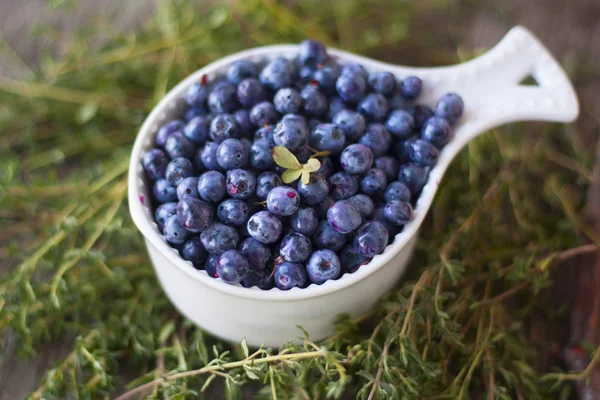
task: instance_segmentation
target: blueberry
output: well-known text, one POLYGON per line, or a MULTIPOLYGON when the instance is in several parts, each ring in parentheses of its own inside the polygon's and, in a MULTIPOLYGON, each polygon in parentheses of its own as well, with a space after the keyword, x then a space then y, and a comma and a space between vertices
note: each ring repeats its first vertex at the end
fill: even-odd
POLYGON ((305 114, 309 116, 317 117, 318 118, 323 116, 327 113, 329 105, 326 95, 316 86, 311 85, 307 85, 301 90, 300 95, 303 101, 302 108, 305 114))
POLYGON ((352 174, 360 174, 366 172, 373 165, 373 155, 370 148, 361 144, 352 144, 344 149, 340 157, 340 162, 342 167, 346 171, 352 174))
POLYGON ((181 225, 189 231, 195 233, 204 231, 212 222, 214 218, 214 212, 212 207, 206 202, 190 196, 185 196, 177 205, 177 216, 181 225))
POLYGON ((414 132, 414 120, 411 114, 404 110, 397 109, 391 112, 388 117, 386 121, 385 125, 389 132, 395 136, 401 139, 405 139, 411 136, 414 132))
POLYGON ((208 111, 204 105, 200 106, 194 106, 186 111, 184 115, 184 121, 187 123, 192 119, 199 116, 206 116, 208 115, 208 111))
MULTIPOLYGON (((332 97, 329 101, 328 120, 333 122, 335 116, 339 113, 347 109, 345 104, 341 98, 339 97, 332 97)), ((342 129, 337 123, 335 124, 342 129)), ((346 136, 348 137, 348 135, 345 131, 346 136)))
POLYGON ((233 115, 229 114, 220 114, 215 117, 212 121, 210 127, 210 136, 216 143, 220 143, 228 138, 241 138, 241 130, 238 124, 233 115))
POLYGON ((253 238, 248 238, 240 245, 240 251, 248 261, 251 270, 269 270, 270 263, 271 259, 271 253, 268 247, 264 244, 257 240, 253 238))
POLYGON ((436 147, 430 143, 424 140, 418 139, 411 143, 409 149, 409 155, 412 161, 424 166, 430 166, 436 163, 438 156, 438 151, 436 147))
POLYGON ((368 195, 375 195, 382 194, 386 188, 387 184, 387 178, 384 171, 376 168, 373 168, 364 174, 361 180, 360 184, 362 192, 368 195))
POLYGON ((364 132, 366 128, 366 123, 364 117, 360 114, 350 110, 342 110, 334 116, 333 123, 338 126, 340 130, 344 133, 347 138, 351 140, 357 140, 364 132))
POLYGON ((346 235, 339 232, 332 227, 328 221, 321 221, 318 226, 312 238, 314 246, 319 249, 328 249, 334 251, 339 251, 344 245, 346 241, 346 235))
POLYGON ((358 142, 370 148, 374 157, 379 157, 385 155, 391 146, 392 139, 390 134, 383 124, 378 123, 374 123, 368 125, 364 134, 359 138, 358 142))
POLYGON ((390 181, 395 180, 397 177, 399 169, 399 165, 398 161, 394 158, 390 156, 382 156, 375 159, 374 166, 376 168, 383 170, 389 182, 390 181))
POLYGON ((194 143, 180 132, 175 132, 169 136, 165 144, 164 149, 171 159, 174 159, 180 157, 191 159, 196 149, 194 143))
POLYGON ((163 231, 164 236, 169 243, 174 244, 183 244, 186 240, 189 235, 188 231, 181 225, 178 219, 177 215, 173 215, 166 220, 163 231))
POLYGON ((305 121, 299 118, 283 118, 277 125, 273 133, 273 139, 275 144, 279 146, 283 146, 293 151, 305 144, 309 135, 309 131, 305 121))
POLYGON ((416 195, 420 192, 427 181, 429 171, 427 167, 424 167, 415 163, 406 163, 401 166, 398 175, 398 180, 406 185, 409 189, 412 195, 416 195))
POLYGON ((240 82, 237 88, 237 98, 239 102, 243 107, 250 108, 259 103, 267 99, 267 93, 265 87, 257 79, 253 78, 247 78, 240 82))
POLYGON ((395 181, 390 183, 387 187, 385 191, 384 198, 386 202, 393 200, 410 201, 411 195, 409 188, 403 183, 399 181, 395 181))
POLYGON ((258 72, 256 66, 251 62, 244 60, 239 60, 232 63, 229 67, 226 73, 226 77, 229 82, 234 85, 238 85, 241 81, 247 78, 253 78, 257 76, 258 72))
POLYGON ((291 88, 282 88, 277 91, 274 97, 273 101, 275 108, 280 114, 297 113, 301 109, 302 105, 302 99, 299 92, 291 88))
POLYGON ((387 101, 385 97, 379 93, 371 93, 366 96, 359 102, 357 110, 365 117, 367 121, 376 122, 380 122, 384 121, 388 113, 389 109, 387 101))
POLYGON ((281 242, 280 253, 284 260, 290 262, 302 262, 309 258, 312 251, 312 246, 311 242, 307 237, 300 233, 292 232, 285 236, 281 242))
POLYGON ((216 170, 220 169, 220 165, 218 164, 216 155, 217 155, 218 144, 214 142, 207 142, 203 147, 197 150, 194 156, 194 164, 198 170, 216 170))
POLYGON ((318 284, 322 284, 328 280, 337 278, 340 274, 341 270, 341 263, 336 253, 330 250, 318 250, 311 255, 311 257, 306 266, 308 276, 313 283, 318 284))
POLYGON ((280 118, 280 116, 272 103, 267 101, 264 101, 253 106, 250 112, 250 119, 251 123, 258 127, 271 124, 275 124, 280 118))
POLYGON ((215 86, 210 93, 207 100, 208 106, 211 111, 216 114, 232 112, 238 108, 239 104, 237 100, 237 92, 236 87, 230 84, 224 83, 225 84, 215 85, 215 86))
POLYGON ((274 275, 274 285, 281 290, 289 290, 295 287, 303 287, 306 283, 306 272, 304 266, 298 263, 283 262, 277 266, 274 275))
POLYGON ((185 98, 188 105, 193 106, 203 106, 207 99, 209 94, 209 86, 196 82, 189 86, 186 92, 185 98))
POLYGON ((313 74, 312 79, 319 87, 324 93, 331 94, 336 94, 336 82, 339 76, 340 71, 339 67, 335 64, 330 64, 317 69, 313 74))
POLYGON ((399 109, 407 111, 411 109, 413 107, 412 106, 409 100, 408 100, 402 95, 398 89, 388 98, 388 104, 391 110, 399 109))
POLYGON ((246 137, 251 137, 254 127, 250 120, 249 111, 241 108, 240 110, 235 111, 233 115, 240 129, 241 136, 246 137))
POLYGON ((431 143, 436 147, 440 148, 446 145, 450 139, 451 135, 451 130, 450 126, 446 120, 442 118, 437 117, 433 117, 428 119, 423 126, 421 133, 421 138, 431 143))
POLYGON ((264 139, 260 139, 253 142, 250 149, 250 165, 254 168, 261 170, 265 170, 269 169, 274 166, 273 156, 272 155, 273 147, 273 143, 264 139))
POLYGON ((410 137, 403 141, 399 141, 395 142, 393 152, 401 163, 410 162, 410 149, 413 142, 420 138, 416 135, 415 135, 410 137))
POLYGON ((227 139, 219 144, 217 151, 217 161, 222 168, 227 169, 233 169, 242 167, 246 165, 248 161, 248 153, 246 148, 238 139, 227 139))
POLYGON ((239 235, 235 228, 217 222, 213 222, 210 226, 202 232, 200 236, 202 243, 208 252, 212 254, 220 255, 226 251, 236 248, 239 240, 239 235))
POLYGON ((350 202, 346 200, 337 201, 332 207, 330 207, 327 213, 327 219, 332 228, 341 233, 346 234, 352 232, 360 226, 362 222, 362 217, 360 211, 350 202))
POLYGON ((383 252, 388 243, 389 235, 388 231, 384 224, 378 221, 369 221, 362 225, 356 232, 354 240, 354 246, 358 253, 365 257, 372 257, 383 252))
POLYGON ((317 126, 322 124, 324 123, 322 120, 314 118, 310 118, 312 119, 309 119, 308 124, 307 124, 310 131, 311 131, 317 127, 317 126))
POLYGON ((206 260, 208 253, 202 244, 200 238, 192 238, 187 240, 181 250, 181 255, 185 260, 190 261, 195 264, 201 264, 206 260))
POLYGON ((422 89, 422 83, 421 79, 415 76, 409 76, 403 80, 400 84, 400 91, 406 99, 413 100, 419 97, 421 93, 422 89))
POLYGON ((359 187, 359 183, 356 177, 346 172, 337 172, 329 178, 330 195, 336 200, 346 199, 354 195, 358 192, 359 187))
POLYGON ((298 184, 298 192, 304 202, 309 205, 313 205, 322 202, 329 192, 329 186, 327 181, 323 175, 316 173, 311 173, 310 176, 309 182, 310 183, 306 184, 301 181, 298 184))
POLYGON ((155 140, 155 144, 160 147, 164 146, 169 136, 171 136, 173 133, 182 131, 184 129, 184 125, 182 121, 177 120, 173 120, 164 124, 157 132, 155 140))
POLYGON ((254 141, 262 139, 267 140, 272 143, 274 143, 273 133, 275 128, 273 125, 264 125, 255 131, 254 136, 254 141))
POLYGON ((300 194, 295 190, 286 186, 279 186, 272 189, 267 196, 267 207, 270 212, 275 215, 285 216, 289 216, 298 210, 300 202, 300 194))
POLYGON ((319 169, 316 172, 322 175, 327 179, 333 174, 335 168, 334 167, 333 163, 329 157, 321 157, 320 160, 321 165, 319 169))
POLYGON ((411 220, 412 216, 412 208, 408 202, 397 199, 393 199, 386 204, 384 210, 384 218, 390 223, 397 226, 401 226, 405 224, 411 220))
POLYGON ((227 172, 226 181, 226 185, 227 193, 232 197, 240 199, 247 199, 253 195, 256 187, 256 178, 253 172, 242 169, 235 169, 227 172))
POLYGON ((314 153, 309 146, 304 145, 293 151, 293 153, 296 157, 299 162, 302 163, 306 163, 309 159, 314 153))
POLYGON ((236 250, 229 250, 221 254, 216 264, 216 271, 220 278, 225 282, 231 284, 236 284, 241 282, 247 275, 249 271, 249 266, 248 262, 240 252, 236 250))
POLYGON ((339 253, 340 264, 345 271, 351 273, 356 271, 359 267, 368 263, 370 259, 362 255, 357 251, 353 245, 346 245, 339 253))
POLYGON ((241 200, 237 199, 227 199, 220 204, 217 209, 217 215, 220 221, 225 224, 237 226, 241 226, 245 225, 249 217, 250 212, 249 207, 247 203, 241 200))
POLYGON ((214 203, 219 203, 226 193, 226 181, 224 175, 217 171, 209 171, 204 173, 199 177, 198 186, 198 191, 201 198, 214 203))
POLYGON ((455 93, 449 93, 442 96, 438 101, 435 107, 435 116, 446 119, 450 124, 454 124, 459 120, 462 115, 464 111, 464 103, 461 97, 455 93))
POLYGON ((216 271, 216 266, 219 256, 217 255, 211 254, 209 253, 206 260, 204 264, 204 269, 207 273, 210 276, 214 278, 218 278, 217 269, 216 271))
POLYGON ((337 79, 336 84, 336 88, 339 95, 344 101, 354 103, 359 101, 364 95, 366 91, 366 87, 365 78, 358 74, 346 73, 342 72, 341 76, 337 79))
POLYGON ((374 208, 374 204, 370 197, 364 194, 358 194, 351 197, 347 200, 358 210, 363 217, 367 217, 373 213, 374 208))
POLYGON ((169 202, 161 205, 156 209, 155 214, 155 220, 160 230, 162 231, 167 219, 171 216, 176 214, 176 209, 177 203, 173 202, 169 202))
POLYGON ((368 80, 368 74, 367 72, 362 65, 354 63, 351 63, 344 65, 341 72, 342 75, 347 74, 353 75, 357 75, 361 77, 366 81, 368 80))
POLYGON ((259 212, 251 216, 247 224, 247 228, 250 235, 255 239, 262 243, 268 244, 275 243, 279 238, 283 229, 281 221, 274 215, 267 211, 259 211, 259 212))
POLYGON ((242 282, 242 285, 247 288, 255 287, 255 286, 263 290, 270 290, 273 286, 273 278, 271 275, 271 271, 265 270, 253 270, 251 269, 248 273, 246 277, 242 282))
POLYGON ((244 138, 239 139, 240 142, 244 147, 245 148, 248 155, 250 154, 250 151, 253 141, 248 138, 244 137, 244 138))
POLYGON ((320 64, 323 64, 327 59, 327 54, 325 46, 321 43, 317 41, 313 40, 303 40, 298 47, 298 57, 301 64, 309 66, 313 68, 320 64))
POLYGON ((293 231, 300 233, 306 236, 310 236, 316 231, 318 224, 318 218, 317 214, 313 208, 308 207, 298 209, 290 218, 290 225, 293 231))
POLYGON ((414 124, 414 128, 418 131, 420 131, 425 121, 434 116, 434 113, 432 109, 426 105, 418 104, 413 107, 410 111, 413 118, 414 124))
POLYGON ((171 185, 167 179, 159 179, 154 183, 153 190, 153 195, 157 202, 161 203, 165 203, 172 202, 177 200, 177 196, 176 189, 173 185, 171 185))
POLYGON ((198 178, 194 177, 187 177, 181 181, 177 186, 177 191, 176 189, 178 199, 181 200, 186 196, 190 196, 195 198, 199 198, 198 188, 198 178))
POLYGON ((344 149, 345 143, 345 135, 336 125, 327 123, 329 124, 321 124, 316 126, 310 133, 310 146, 319 151, 329 151, 333 154, 339 154, 344 149))
POLYGON ((292 62, 283 58, 276 58, 267 64, 260 74, 260 82, 272 90, 275 91, 283 87, 292 87, 296 78, 296 70, 292 62))
POLYGON ((327 218, 327 212, 330 207, 334 204, 336 200, 330 196, 327 196, 322 202, 318 204, 313 206, 314 209, 318 217, 318 219, 322 220, 327 218))
POLYGON ((184 135, 190 140, 197 146, 203 145, 207 141, 209 137, 210 131, 210 127, 212 116, 207 115, 205 116, 196 116, 189 120, 189 121, 185 126, 183 130, 184 135))
POLYGON ((284 185, 279 175, 271 171, 267 171, 260 174, 257 179, 256 192, 257 197, 262 200, 266 200, 269 193, 273 188, 284 185))
POLYGON ((299 70, 299 77, 302 83, 307 83, 311 80, 315 70, 313 67, 304 65, 306 66, 301 66, 299 70))
POLYGON ((179 157, 174 159, 168 164, 165 175, 167 180, 172 186, 176 186, 184 179, 193 175, 194 169, 191 161, 186 158, 179 157))
POLYGON ((143 155, 142 160, 142 164, 145 171, 147 177, 152 180, 156 180, 165 177, 166 170, 169 163, 169 160, 163 151, 155 148, 150 150, 143 155))
POLYGON ((384 71, 379 72, 375 72, 370 74, 368 79, 368 83, 372 90, 385 96, 389 96, 393 94, 396 88, 396 81, 395 77, 392 73, 384 71))

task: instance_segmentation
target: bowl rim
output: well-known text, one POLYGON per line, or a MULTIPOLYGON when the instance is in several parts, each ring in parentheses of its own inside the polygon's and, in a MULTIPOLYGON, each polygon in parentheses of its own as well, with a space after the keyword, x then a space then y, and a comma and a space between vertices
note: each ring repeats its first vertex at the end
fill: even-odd
MULTIPOLYGON (((408 242, 416 236, 435 195, 440 180, 447 166, 464 143, 456 137, 441 151, 437 163, 430 171, 428 179, 414 208, 413 218, 384 250, 381 254, 374 256, 368 264, 363 265, 354 272, 344 274, 336 280, 330 280, 320 285, 312 284, 305 288, 295 288, 285 291, 275 288, 268 290, 262 290, 256 287, 248 288, 239 285, 231 285, 208 275, 204 270, 196 270, 191 263, 181 258, 176 250, 170 247, 151 218, 152 214, 145 202, 140 188, 145 179, 141 162, 145 139, 152 134, 151 128, 168 107, 184 94, 185 90, 194 82, 200 81, 201 77, 222 69, 237 60, 262 58, 267 59, 282 56, 289 58, 297 54, 298 45, 283 44, 260 47, 238 52, 215 61, 194 72, 180 82, 167 93, 149 113, 137 135, 131 153, 128 175, 128 200, 130 213, 135 224, 143 235, 146 241, 163 254, 173 265, 198 282, 215 290, 239 297, 263 300, 291 301, 322 296, 345 289, 370 276, 399 254, 408 242)), ((418 68, 402 67, 382 62, 340 50, 328 48, 328 53, 342 61, 362 64, 367 70, 385 70, 393 72, 396 76, 410 73, 428 75, 432 72, 442 70, 446 68, 418 68)))

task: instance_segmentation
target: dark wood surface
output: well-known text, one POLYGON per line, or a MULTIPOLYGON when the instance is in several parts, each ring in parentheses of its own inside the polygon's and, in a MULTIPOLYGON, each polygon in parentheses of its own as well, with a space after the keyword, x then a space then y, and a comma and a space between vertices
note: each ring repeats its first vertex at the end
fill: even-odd
MULTIPOLYGON (((464 45, 488 47, 496 43, 512 25, 523 24, 537 35, 567 68, 575 68, 583 64, 600 65, 600 0, 494 0, 485 4, 477 2, 477 9, 464 11, 470 17, 459 26, 465 31, 468 42, 464 45)), ((45 0, 2 0, 0 4, 0 28, 5 39, 21 58, 30 63, 39 62, 41 51, 49 49, 60 55, 60 42, 45 38, 31 38, 30 30, 39 23, 51 24, 60 30, 62 39, 67 40, 73 28, 90 20, 102 19, 122 30, 135 29, 151 14, 156 0, 119 1, 115 0, 79 0, 77 9, 69 13, 47 10, 45 0)), ((574 296, 568 287, 563 289, 566 294, 564 299, 579 310, 573 314, 569 335, 571 344, 575 347, 577 341, 583 339, 598 343, 598 315, 600 308, 600 258, 586 256, 568 260, 574 278, 569 280, 570 284, 585 283, 584 291, 592 297, 574 296)), ((41 348, 37 356, 25 361, 10 353, 10 337, 0 338, 7 345, 9 352, 0 361, 0 400, 11 400, 20 399, 37 387, 37 383, 51 365, 62 357, 70 349, 71 343, 58 343, 41 348)), ((598 121, 600 116, 600 68, 598 74, 577 87, 582 107, 582 114, 573 132, 577 137, 581 148, 596 146, 598 121)), ((600 169, 596 166, 595 179, 588 196, 590 222, 600 232, 600 169)), ((0 47, 0 74, 18 78, 26 75, 26 70, 10 51, 0 47)), ((578 368, 586 361, 577 357, 577 349, 570 347, 562 351, 562 357, 571 368, 578 368)), ((580 384, 581 398, 597 398, 584 396, 593 390, 580 384)), ((591 385, 600 385, 600 372, 596 371, 591 385)), ((442 23, 453 23, 442 15, 442 23)))

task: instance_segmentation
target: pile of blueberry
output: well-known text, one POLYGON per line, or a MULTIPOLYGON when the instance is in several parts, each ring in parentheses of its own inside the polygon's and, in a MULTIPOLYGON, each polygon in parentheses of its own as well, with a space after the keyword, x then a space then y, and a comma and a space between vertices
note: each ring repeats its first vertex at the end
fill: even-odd
POLYGON ((368 72, 359 64, 339 64, 319 42, 308 40, 301 43, 296 60, 277 58, 262 66, 246 61, 235 61, 223 76, 207 83, 206 76, 187 90, 186 97, 189 109, 181 119, 170 121, 160 128, 155 139, 156 147, 144 154, 142 161, 148 180, 152 183, 156 222, 167 241, 197 268, 228 283, 267 290, 276 287, 282 290, 322 283, 355 270, 383 251, 412 216, 412 207, 427 180, 429 171, 438 158, 438 151, 452 138, 451 126, 460 119, 464 107, 462 98, 452 93, 441 96, 434 109, 415 102, 423 89, 419 77, 405 77, 400 83, 391 72, 368 72), (283 147, 289 158, 277 162, 273 152, 283 147), (306 170, 300 179, 299 165, 306 170))

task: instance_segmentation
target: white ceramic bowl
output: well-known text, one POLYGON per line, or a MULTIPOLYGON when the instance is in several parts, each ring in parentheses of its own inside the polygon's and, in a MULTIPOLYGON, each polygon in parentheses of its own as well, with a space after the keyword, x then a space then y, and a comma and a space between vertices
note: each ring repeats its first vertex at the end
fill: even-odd
POLYGON ((132 151, 129 173, 129 206, 133 220, 145 238, 147 249, 159 279, 168 297, 181 313, 208 332, 225 339, 238 342, 245 338, 250 345, 278 346, 301 335, 297 324, 308 331, 313 340, 322 340, 331 334, 336 316, 345 313, 353 317, 362 315, 375 305, 379 298, 392 288, 405 271, 415 245, 419 228, 431 204, 442 176, 452 159, 469 140, 492 127, 519 120, 539 120, 569 122, 577 117, 579 110, 577 98, 565 73, 541 43, 526 28, 514 27, 499 44, 481 57, 459 65, 436 68, 407 68, 383 63, 332 48, 328 53, 339 58, 340 63, 353 62, 362 64, 369 72, 381 70, 393 72, 399 79, 411 75, 419 76, 424 81, 424 93, 418 101, 433 106, 437 98, 448 92, 457 92, 465 101, 465 114, 455 129, 455 136, 443 150, 415 207, 414 218, 382 253, 353 273, 320 285, 313 284, 306 288, 283 291, 275 288, 268 291, 227 284, 193 268, 192 264, 184 260, 167 243, 157 228, 150 206, 150 193, 141 164, 141 156, 151 148, 158 129, 166 121, 181 117, 186 106, 183 96, 188 86, 206 76, 210 81, 217 75, 223 74, 232 62, 243 59, 259 62, 277 57, 294 58, 297 54, 297 45, 277 45, 247 50, 219 60, 195 72, 170 91, 151 112, 141 128, 132 151), (519 81, 532 75, 540 86, 520 86, 519 81))

